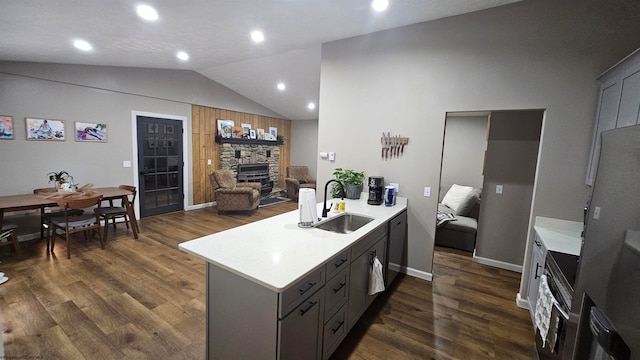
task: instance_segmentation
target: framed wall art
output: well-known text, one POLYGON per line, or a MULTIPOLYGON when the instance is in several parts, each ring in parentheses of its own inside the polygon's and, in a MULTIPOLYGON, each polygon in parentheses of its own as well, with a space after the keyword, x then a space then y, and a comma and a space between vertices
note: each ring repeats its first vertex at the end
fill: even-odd
POLYGON ((95 123, 79 122, 75 122, 75 140, 81 142, 107 142, 107 125, 103 123, 95 123))
POLYGON ((269 140, 275 141, 277 138, 277 128, 275 127, 270 127, 269 130, 270 137, 269 140))
POLYGON ((265 134, 264 129, 258 128, 257 131, 257 139, 260 140, 264 140, 265 138, 265 134))
POLYGON ((219 119, 217 120, 218 130, 218 134, 223 138, 232 138, 233 133, 234 121, 232 120, 225 120, 219 119))
POLYGON ((27 140, 41 140, 64 141, 66 140, 65 131, 65 124, 64 120, 29 118, 25 118, 27 140))
POLYGON ((13 117, 8 115, 0 115, 0 139, 14 139, 14 132, 13 117))

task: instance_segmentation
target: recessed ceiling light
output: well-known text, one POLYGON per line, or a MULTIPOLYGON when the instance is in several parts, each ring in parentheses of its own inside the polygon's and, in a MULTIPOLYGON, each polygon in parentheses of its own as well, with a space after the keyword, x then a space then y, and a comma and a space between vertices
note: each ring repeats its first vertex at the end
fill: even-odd
POLYGON ((176 56, 177 56, 178 59, 185 61, 189 60, 190 57, 189 56, 186 52, 182 51, 179 51, 176 56))
POLYGON ((91 44, 84 40, 75 40, 73 44, 75 48, 85 51, 90 51, 92 48, 91 44))
POLYGON ((372 5, 373 9, 377 11, 383 11, 387 9, 388 5, 389 5, 388 0, 373 0, 372 5))
POLYGON ((311 110, 315 109, 316 105, 314 104, 316 103, 310 102, 307 106, 309 110, 311 110))
POLYGON ((138 15, 144 19, 150 21, 154 21, 158 19, 158 14, 156 10, 150 6, 146 5, 141 5, 136 8, 136 10, 138 15))
POLYGON ((282 91, 283 90, 285 90, 286 86, 284 83, 281 82, 277 84, 277 88, 282 91))
POLYGON ((263 41, 264 41, 264 35, 262 32, 258 31, 254 31, 251 33, 251 37, 254 42, 259 43, 263 41))

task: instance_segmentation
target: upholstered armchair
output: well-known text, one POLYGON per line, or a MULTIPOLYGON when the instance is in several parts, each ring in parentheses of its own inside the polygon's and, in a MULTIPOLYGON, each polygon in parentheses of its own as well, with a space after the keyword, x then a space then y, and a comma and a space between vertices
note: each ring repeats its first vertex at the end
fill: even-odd
POLYGON ((214 198, 217 204, 217 208, 218 212, 227 211, 247 211, 257 209, 260 201, 260 194, 261 184, 253 182, 246 182, 237 183, 231 170, 218 170, 209 175, 213 190, 214 198))
POLYGON ((287 196, 292 199, 297 200, 300 188, 309 188, 316 189, 316 180, 310 176, 309 171, 307 166, 288 166, 286 169, 286 176, 285 180, 286 184, 287 196))

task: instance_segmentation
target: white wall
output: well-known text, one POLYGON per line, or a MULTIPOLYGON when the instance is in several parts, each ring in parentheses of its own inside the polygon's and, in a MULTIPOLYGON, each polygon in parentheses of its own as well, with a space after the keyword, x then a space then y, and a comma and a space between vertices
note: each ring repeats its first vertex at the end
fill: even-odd
POLYGON ((325 44, 322 50, 322 60, 319 123, 319 150, 336 150, 337 162, 318 161, 318 176, 321 183, 331 177, 332 169, 338 166, 364 169, 368 173, 381 174, 387 181, 400 182, 401 194, 409 199, 408 266, 420 274, 428 276, 431 271, 437 197, 423 198, 423 186, 438 187, 446 112, 502 109, 546 109, 536 180, 532 216, 539 215, 580 221, 588 190, 583 183, 597 97, 597 75, 637 48, 639 28, 633 1, 611 5, 596 1, 564 1, 540 0, 522 2, 471 14, 401 28, 325 44), (380 135, 382 131, 409 136, 410 140, 401 159, 385 160, 380 159, 380 135))

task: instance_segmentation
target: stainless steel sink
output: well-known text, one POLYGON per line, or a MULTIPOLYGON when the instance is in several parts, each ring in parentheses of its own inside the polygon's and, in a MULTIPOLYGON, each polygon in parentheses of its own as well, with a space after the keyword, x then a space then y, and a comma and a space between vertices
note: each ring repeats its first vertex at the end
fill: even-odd
POLYGON ((316 224, 315 227, 322 230, 345 234, 353 232, 357 230, 368 223, 375 219, 370 217, 348 213, 344 213, 333 217, 323 222, 316 224))

